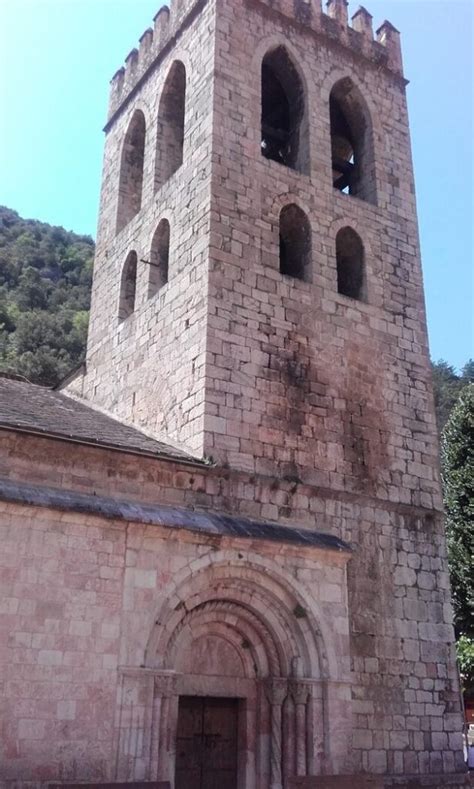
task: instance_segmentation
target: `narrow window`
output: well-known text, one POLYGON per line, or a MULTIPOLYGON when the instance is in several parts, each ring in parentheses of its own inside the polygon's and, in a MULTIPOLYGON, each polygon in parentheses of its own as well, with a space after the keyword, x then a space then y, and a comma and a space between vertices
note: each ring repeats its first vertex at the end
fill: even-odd
POLYGON ((137 269, 137 255, 135 251, 131 251, 127 257, 122 271, 119 306, 119 321, 123 321, 133 313, 135 308, 137 269))
POLYGON ((148 296, 149 298, 156 294, 160 288, 168 282, 169 244, 170 246, 170 227, 169 223, 166 219, 162 219, 159 224, 153 237, 150 255, 149 268, 149 277, 148 296))
POLYGON ((307 116, 305 109, 305 94, 302 82, 283 45, 279 47, 267 53, 262 63, 261 149, 263 156, 286 166, 304 173, 309 173, 309 134, 307 116))
POLYGON ((310 281, 311 245, 311 229, 305 213, 295 204, 290 204, 282 209, 280 216, 280 272, 284 275, 303 280, 310 281))
POLYGON ((338 292, 343 295, 361 301, 366 301, 366 291, 364 254, 364 250, 362 242, 359 236, 354 230, 349 227, 345 227, 340 230, 336 237, 336 250, 337 272, 338 292))
POLYGON ((155 175, 155 189, 159 189, 178 169, 182 165, 183 159, 184 128, 185 122, 186 69, 181 61, 175 61, 171 67, 164 85, 160 101, 158 113, 158 125, 157 148, 155 175))
POLYGON ((117 232, 123 229, 140 210, 142 199, 144 159, 146 128, 144 115, 138 109, 134 114, 128 128, 124 141, 122 152, 120 169, 117 223, 117 232))
POLYGON ((371 120, 367 106, 360 92, 348 77, 336 83, 330 94, 330 115, 332 158, 333 186, 340 191, 376 203, 375 169, 371 120))

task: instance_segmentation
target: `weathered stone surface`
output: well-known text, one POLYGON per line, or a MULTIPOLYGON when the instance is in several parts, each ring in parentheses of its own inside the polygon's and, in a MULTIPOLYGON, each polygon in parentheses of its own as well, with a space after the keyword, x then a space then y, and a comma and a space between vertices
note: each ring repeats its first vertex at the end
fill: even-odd
POLYGON ((360 775, 328 776, 298 778, 294 778, 290 783, 290 789, 384 789, 384 782, 383 777, 378 777, 364 776, 360 775))
POLYGON ((65 784, 61 783, 51 783, 48 785, 48 789, 63 789, 65 786, 68 789, 122 789, 126 787, 129 789, 170 789, 170 782, 139 781, 137 782, 112 782, 69 783, 65 784))
POLYGON ((172 0, 170 11, 162 10, 113 81, 106 141, 87 363, 61 394, 48 393, 35 431, 29 402, 9 404, 26 412, 0 426, 0 472, 5 496, 0 503, 0 649, 1 781, 37 787, 51 782, 174 781, 179 696, 239 698, 240 758, 248 789, 278 787, 296 776, 369 775, 394 785, 412 775, 420 786, 462 786, 461 711, 455 657, 409 136, 398 32, 385 23, 374 42, 367 12, 349 29, 343 1, 332 2, 331 17, 304 0, 172 0), (300 145, 285 164, 262 155, 261 65, 270 61, 285 65, 300 91, 292 106, 296 117, 304 97, 300 145), (364 129, 364 144, 355 153, 359 192, 345 195, 335 187, 330 95, 349 113, 355 138, 364 129), (292 221, 304 215, 304 263, 300 278, 281 268, 281 248, 293 242, 291 226, 280 243, 281 212, 292 221), (347 255, 356 232, 363 255, 356 297, 341 289, 341 231, 347 255), (115 416, 96 420, 67 393, 115 416))
MULTIPOLYGON (((106 497, 94 496, 42 486, 25 485, 0 479, 0 499, 21 504, 84 513, 115 520, 134 521, 138 523, 165 526, 170 529, 185 529, 210 535, 232 536, 237 539, 268 540, 273 542, 304 545, 329 550, 351 552, 349 545, 333 535, 267 522, 258 522, 248 518, 210 511, 200 512, 182 508, 159 505, 152 506, 106 497)), ((326 590, 327 600, 341 601, 341 582, 337 584, 329 584, 326 590)))

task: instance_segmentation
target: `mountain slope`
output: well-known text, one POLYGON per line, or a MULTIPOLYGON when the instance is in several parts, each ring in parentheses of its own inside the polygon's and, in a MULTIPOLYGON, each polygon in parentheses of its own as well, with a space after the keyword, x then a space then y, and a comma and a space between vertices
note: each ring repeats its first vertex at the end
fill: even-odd
POLYGON ((21 375, 34 383, 54 385, 83 359, 86 341, 94 249, 94 240, 35 220, 24 220, 15 211, 0 206, 0 370, 21 375))

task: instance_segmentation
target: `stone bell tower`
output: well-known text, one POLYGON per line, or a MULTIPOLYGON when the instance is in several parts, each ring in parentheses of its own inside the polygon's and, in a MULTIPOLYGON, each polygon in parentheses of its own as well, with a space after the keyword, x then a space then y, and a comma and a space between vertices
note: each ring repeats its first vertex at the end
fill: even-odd
POLYGON ((347 575, 351 677, 345 686, 347 741, 338 722, 332 735, 340 769, 382 774, 396 776, 452 773, 461 766, 459 734, 462 724, 454 658, 435 427, 404 79, 398 30, 386 21, 373 36, 371 15, 361 6, 348 24, 347 0, 330 0, 324 13, 318 0, 173 0, 170 11, 163 7, 113 79, 108 119, 87 360, 84 370, 67 384, 68 390, 151 434, 214 462, 230 479, 228 496, 219 494, 213 506, 250 513, 249 499, 260 502, 262 518, 331 532, 354 548, 347 575))
POLYGON ((361 7, 348 27, 346 1, 331 0, 326 15, 315 0, 267 2, 194 2, 183 0, 161 10, 113 80, 108 118, 86 373, 68 386, 123 419, 193 452, 241 469, 296 478, 331 488, 363 489, 417 503, 439 502, 439 487, 432 482, 436 455, 413 182, 399 36, 393 25, 384 22, 374 41, 370 14, 361 7), (414 427, 421 443, 418 451, 403 448, 406 431, 414 427))

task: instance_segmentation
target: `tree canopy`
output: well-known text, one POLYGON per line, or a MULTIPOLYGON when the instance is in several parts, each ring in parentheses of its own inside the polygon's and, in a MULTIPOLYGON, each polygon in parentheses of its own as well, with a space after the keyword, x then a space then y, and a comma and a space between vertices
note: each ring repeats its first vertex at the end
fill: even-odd
POLYGON ((447 533, 456 628, 458 633, 474 638, 474 576, 473 569, 474 545, 474 386, 472 383, 463 390, 448 420, 442 436, 442 461, 447 533))
POLYGON ((55 385, 84 358, 90 300, 94 243, 92 239, 34 220, 23 220, 16 212, 0 206, 0 370, 21 375, 32 382, 47 385, 55 385))
POLYGON ((474 494, 474 384, 469 384, 462 390, 447 422, 442 435, 442 465, 448 553, 453 600, 455 629, 458 637, 458 655, 466 693, 470 696, 474 695, 474 494))
POLYGON ((463 388, 468 384, 474 382, 474 360, 469 360, 464 366, 460 375, 457 374, 454 367, 444 360, 440 360, 432 364, 435 405, 438 428, 441 433, 459 396, 463 388))

